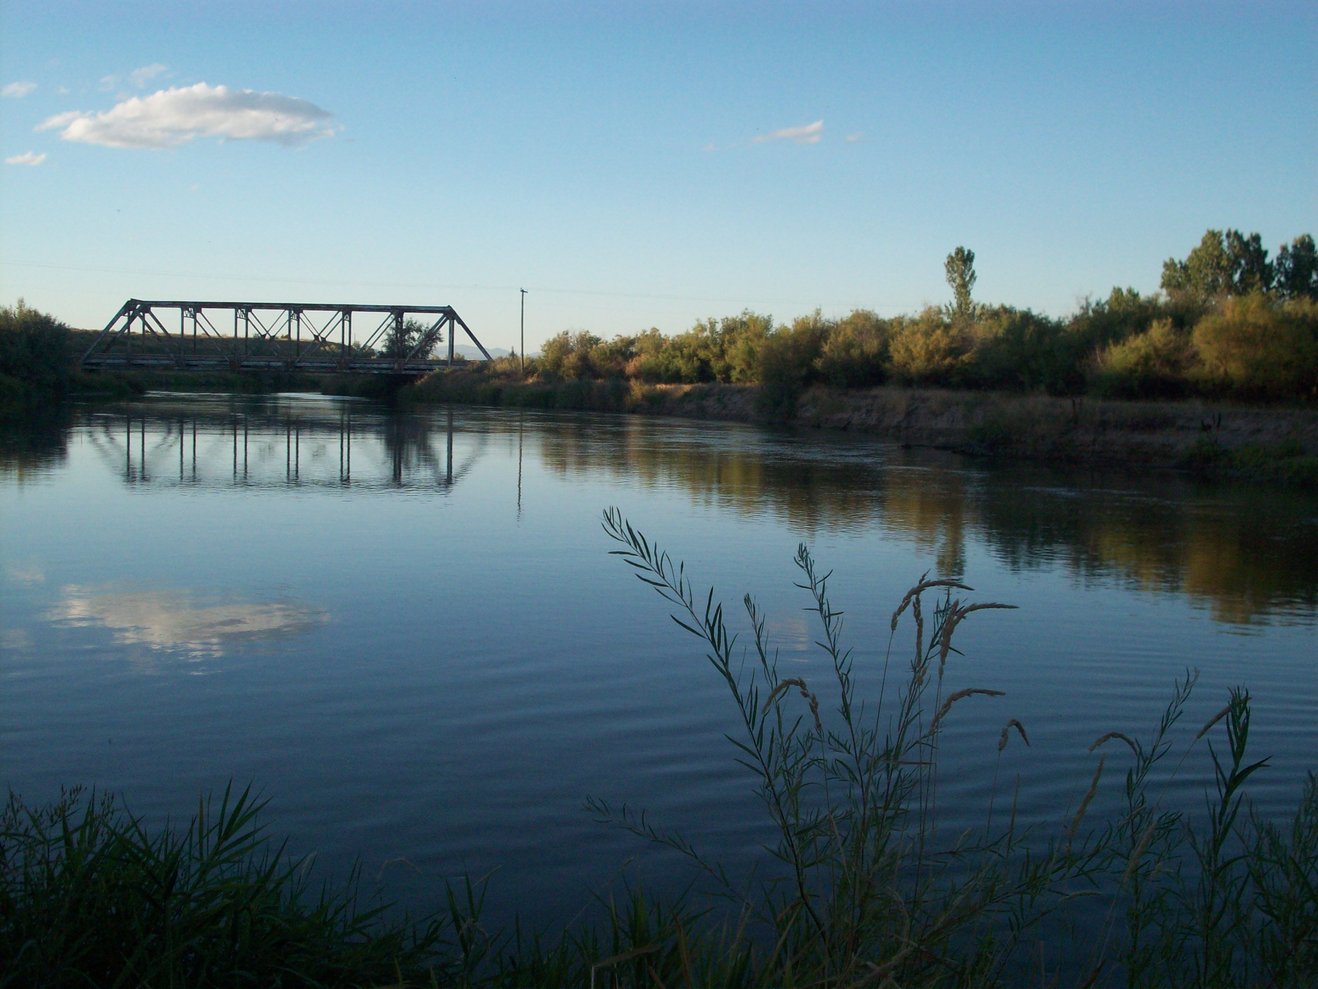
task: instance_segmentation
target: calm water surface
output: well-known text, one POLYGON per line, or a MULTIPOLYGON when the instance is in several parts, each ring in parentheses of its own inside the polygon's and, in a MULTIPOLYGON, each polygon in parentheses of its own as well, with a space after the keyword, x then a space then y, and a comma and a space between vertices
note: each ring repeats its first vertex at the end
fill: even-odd
POLYGON ((1188 741, 1238 683, 1255 694, 1254 753, 1274 756, 1253 793, 1268 813, 1292 806, 1305 773, 1318 767, 1318 503, 1309 495, 1197 484, 1172 476, 1127 476, 996 466, 843 438, 708 423, 460 409, 394 415, 369 403, 296 395, 260 399, 158 395, 127 405, 79 408, 41 430, 8 431, 0 454, 0 781, 36 803, 77 782, 120 793, 152 821, 191 815, 198 793, 249 782, 270 798, 267 822, 332 875, 359 858, 366 878, 413 907, 435 906, 444 879, 489 873, 497 917, 517 910, 537 924, 562 919, 628 874, 674 889, 691 878, 671 855, 595 821, 582 804, 588 795, 648 809, 655 824, 682 829, 703 852, 741 870, 763 863, 764 818, 727 741, 734 713, 699 644, 669 621, 664 603, 613 556, 598 520, 613 505, 685 564, 700 591, 712 584, 735 617, 748 590, 760 601, 783 667, 823 688, 826 668, 791 558, 804 541, 825 570, 868 687, 880 675, 892 609, 922 573, 963 576, 979 599, 1015 603, 1019 611, 976 613, 962 628, 947 687, 995 687, 1006 697, 964 701, 950 720, 941 802, 952 826, 982 825, 996 782, 1023 779, 1022 815, 1053 825, 1073 810, 1096 764, 1088 743, 1110 729, 1148 734, 1179 675, 1200 670, 1165 797, 1199 807, 1208 753, 1188 741), (1032 744, 995 751, 999 730, 1013 716, 1026 724, 1032 744))

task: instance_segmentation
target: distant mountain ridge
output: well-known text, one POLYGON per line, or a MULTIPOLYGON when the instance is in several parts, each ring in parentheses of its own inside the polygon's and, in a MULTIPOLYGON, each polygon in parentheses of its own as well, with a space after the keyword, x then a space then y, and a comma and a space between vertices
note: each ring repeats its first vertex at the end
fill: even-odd
MULTIPOLYGON (((479 351, 469 343, 465 345, 455 343, 455 357, 463 357, 469 360, 482 360, 483 358, 479 351)), ((492 358, 506 357, 510 355, 511 351, 505 348, 487 347, 488 352, 492 358)), ((446 349, 441 345, 436 348, 436 353, 441 359, 447 355, 446 349)))

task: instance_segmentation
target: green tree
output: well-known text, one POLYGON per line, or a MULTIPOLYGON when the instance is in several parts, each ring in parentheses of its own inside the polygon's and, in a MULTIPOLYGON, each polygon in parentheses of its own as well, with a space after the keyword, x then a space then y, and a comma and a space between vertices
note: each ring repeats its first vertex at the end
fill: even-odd
POLYGON ((698 322, 688 331, 670 339, 662 354, 664 365, 664 381, 688 383, 701 383, 719 380, 719 369, 724 365, 723 342, 717 321, 711 318, 703 322, 698 322))
POLYGON ((1254 232, 1247 237, 1236 230, 1228 230, 1226 236, 1227 252, 1231 267, 1231 291, 1235 296, 1272 290, 1274 277, 1273 264, 1268 261, 1266 249, 1262 247, 1260 235, 1254 232))
POLYGON ((668 340, 657 327, 651 328, 635 336, 634 355, 625 366, 625 373, 627 377, 650 383, 663 381, 664 363, 663 352, 668 340))
POLYGON ((1211 297, 1228 294, 1231 284, 1231 263, 1226 248, 1225 237, 1222 231, 1210 229, 1203 236, 1200 242, 1183 261, 1171 257, 1164 262, 1160 286, 1163 290, 1172 293, 1189 293, 1203 297, 1211 297))
POLYGON ((966 321, 972 318, 975 312, 971 296, 972 289, 977 278, 974 268, 975 252, 959 245, 945 260, 945 276, 954 296, 950 313, 955 320, 966 321))
POLYGON ((422 343, 431 325, 410 317, 400 322, 396 321, 388 333, 381 349, 381 356, 396 359, 429 359, 433 353, 435 348, 443 339, 442 333, 438 333, 419 350, 416 350, 422 343))
POLYGON ((1275 265, 1275 276, 1274 285, 1277 292, 1284 299, 1318 299, 1318 253, 1315 249, 1315 240, 1310 234, 1302 234, 1294 239, 1290 245, 1284 245, 1280 248, 1275 265))
POLYGON ((1167 292, 1188 294, 1207 299, 1222 296, 1236 296, 1271 290, 1273 281, 1273 267, 1257 233, 1246 236, 1236 230, 1225 231, 1209 229, 1183 262, 1172 258, 1164 262, 1160 286, 1167 292))
POLYGON ((599 341, 589 349, 589 364, 597 376, 608 378, 623 378, 626 374, 626 369, 637 354, 637 337, 621 334, 608 341, 599 341))
POLYGON ((720 330, 723 340, 723 365, 726 376, 719 379, 736 383, 749 383, 759 380, 761 351, 767 338, 774 330, 772 317, 745 310, 736 317, 725 317, 720 324, 720 330))

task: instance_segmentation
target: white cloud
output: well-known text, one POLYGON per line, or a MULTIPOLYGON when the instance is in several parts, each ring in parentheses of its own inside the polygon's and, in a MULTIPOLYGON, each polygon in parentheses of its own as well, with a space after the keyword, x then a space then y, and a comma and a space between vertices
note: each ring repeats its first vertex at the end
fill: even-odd
POLYGON ((853 132, 855 133, 848 134, 845 139, 846 143, 859 143, 863 138, 863 132, 853 132))
POLYGON ((6 165, 18 165, 37 166, 42 164, 48 156, 44 153, 37 153, 29 151, 21 154, 8 157, 3 160, 6 165))
POLYGON ((334 134, 328 123, 333 115, 308 101, 276 93, 239 90, 199 83, 190 87, 162 89, 145 97, 135 97, 121 101, 105 112, 69 111, 46 119, 37 130, 59 130, 61 139, 111 147, 132 148, 164 148, 184 144, 200 136, 236 140, 264 140, 291 145, 334 134))
MULTIPOLYGON (((154 63, 138 68, 128 73, 127 80, 135 89, 144 89, 151 80, 167 72, 168 67, 161 63, 154 63)), ((99 89, 107 93, 121 88, 122 82, 122 76, 115 74, 110 74, 102 77, 99 81, 99 89)), ((121 97, 127 94, 121 93, 121 97)))
POLYGON ((820 142, 822 138, 824 125, 822 119, 806 125, 781 129, 767 134, 759 135, 754 138, 755 143, 762 143, 782 140, 800 144, 815 144, 820 142))
POLYGON ((37 89, 37 83, 25 80, 23 81, 16 81, 6 84, 0 91, 0 96, 17 99, 25 97, 37 89))
POLYGON ((130 79, 137 88, 144 88, 150 80, 166 72, 167 66, 160 63, 153 63, 153 64, 139 68, 130 73, 130 79))

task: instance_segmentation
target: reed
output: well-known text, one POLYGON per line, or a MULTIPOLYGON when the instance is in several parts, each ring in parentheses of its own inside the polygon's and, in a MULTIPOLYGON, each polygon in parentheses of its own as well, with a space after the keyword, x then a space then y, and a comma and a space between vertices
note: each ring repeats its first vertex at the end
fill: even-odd
POLYGON ((385 920, 384 907, 359 905, 355 873, 342 887, 311 887, 306 862, 288 860, 281 845, 273 845, 256 818, 263 805, 246 789, 236 793, 229 787, 218 801, 203 799, 188 826, 150 831, 113 797, 70 790, 48 807, 29 809, 12 791, 0 815, 0 987, 127 986, 381 986, 430 978, 430 961, 439 942, 439 925, 385 920))
MULTIPOLYGON (((1001 696, 989 686, 944 691, 949 663, 962 657, 958 637, 972 614, 1010 606, 952 597, 972 590, 959 580, 921 578, 893 613, 877 697, 858 696, 852 651, 842 644, 842 616, 829 601, 828 580, 803 544, 794 559, 831 673, 827 683, 780 675, 762 613, 747 595, 745 640, 732 632, 713 590, 697 594, 685 569, 612 508, 602 518, 617 555, 667 602, 676 626, 700 640, 707 660, 727 686, 739 732, 732 739, 737 759, 750 772, 777 839, 767 850, 778 868, 749 893, 716 864, 700 860, 680 831, 659 829, 633 810, 611 816, 605 802, 592 802, 604 818, 687 854, 736 907, 739 955, 748 985, 998 986, 1016 984, 1115 986, 1312 985, 1318 975, 1318 784, 1311 775, 1288 830, 1259 818, 1250 807, 1245 783, 1268 762, 1248 758, 1249 696, 1240 689, 1193 739, 1169 773, 1164 762, 1176 743, 1173 734, 1195 682, 1193 673, 1181 680, 1147 742, 1125 729, 1106 732, 1090 749, 1121 740, 1130 755, 1120 812, 1095 819, 1109 758, 1101 753, 1091 779, 1079 785, 1075 810, 1050 825, 1021 826, 1014 807, 1007 827, 993 828, 991 812, 981 833, 951 836, 939 815, 940 736, 967 698, 1001 696), (1162 790, 1205 745, 1217 780, 1205 819, 1159 801, 1162 790), (902 618, 910 617, 913 651, 899 644, 902 618), (1214 733, 1227 734, 1221 753, 1214 733)), ((1000 754, 1012 730, 1029 745, 1024 723, 1006 719, 995 749, 1000 754)))

